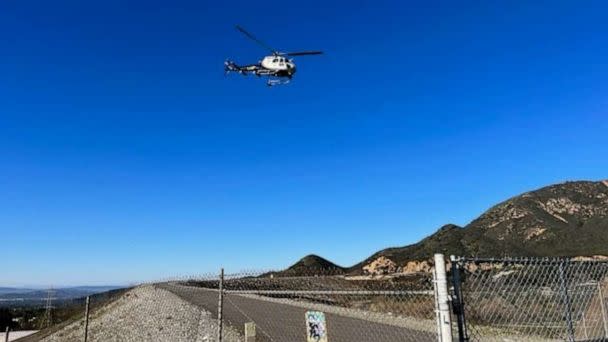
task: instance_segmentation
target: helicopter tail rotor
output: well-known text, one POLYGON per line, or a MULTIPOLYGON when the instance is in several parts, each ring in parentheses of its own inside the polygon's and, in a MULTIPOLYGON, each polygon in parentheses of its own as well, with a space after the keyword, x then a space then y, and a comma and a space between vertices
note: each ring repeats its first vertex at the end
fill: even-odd
POLYGON ((226 75, 231 72, 237 72, 241 73, 241 69, 240 68, 237 64, 230 60, 226 60, 224 63, 225 69, 224 67, 225 75, 226 75))

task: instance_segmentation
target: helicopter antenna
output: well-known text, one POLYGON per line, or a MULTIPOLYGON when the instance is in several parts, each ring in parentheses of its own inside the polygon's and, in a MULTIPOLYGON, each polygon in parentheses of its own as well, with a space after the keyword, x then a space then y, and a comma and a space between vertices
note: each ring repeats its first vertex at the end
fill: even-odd
POLYGON ((236 29, 238 30, 246 36, 261 46, 268 50, 274 55, 278 55, 279 53, 274 49, 250 33, 240 26, 236 24, 236 29))

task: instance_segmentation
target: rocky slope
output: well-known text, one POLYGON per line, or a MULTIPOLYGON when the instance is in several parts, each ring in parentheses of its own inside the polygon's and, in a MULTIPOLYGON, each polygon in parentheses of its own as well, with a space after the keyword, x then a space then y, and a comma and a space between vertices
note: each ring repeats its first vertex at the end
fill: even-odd
MULTIPOLYGON (((209 342, 214 341, 218 329, 216 322, 208 312, 202 310, 195 306, 184 301, 170 292, 159 288, 153 285, 144 285, 129 291, 117 300, 106 305, 93 313, 90 319, 88 341, 158 341, 209 342)), ((33 339, 37 336, 30 337, 27 341, 58 342, 78 342, 83 340, 83 320, 81 319, 43 338, 33 339)), ((224 340, 234 342, 243 340, 238 333, 226 326, 224 340)))
POLYGON ((387 257, 403 267, 411 260, 424 261, 439 252, 464 256, 483 256, 490 257, 513 256, 575 256, 608 255, 608 181, 595 182, 579 181, 553 185, 516 196, 491 208, 479 217, 463 228, 453 225, 446 225, 430 236, 416 244, 398 248, 391 248, 380 251, 361 263, 354 266, 349 270, 355 272, 382 256, 387 257))
POLYGON ((362 262, 346 270, 352 273, 362 273, 364 267, 370 265, 381 257, 387 258, 396 264, 395 269, 404 270, 426 269, 428 265, 420 264, 430 259, 434 253, 443 253, 448 255, 497 257, 506 256, 577 256, 608 255, 608 181, 578 181, 553 185, 516 196, 493 207, 464 227, 449 224, 444 226, 432 235, 415 244, 403 247, 391 248, 379 251, 362 262), (418 260, 419 264, 413 263, 407 263, 418 260))
POLYGON ((608 254, 608 182, 570 182, 547 187, 515 197, 492 208, 466 227, 467 233, 463 242, 468 255, 481 255, 498 254, 546 256, 566 256, 608 254))

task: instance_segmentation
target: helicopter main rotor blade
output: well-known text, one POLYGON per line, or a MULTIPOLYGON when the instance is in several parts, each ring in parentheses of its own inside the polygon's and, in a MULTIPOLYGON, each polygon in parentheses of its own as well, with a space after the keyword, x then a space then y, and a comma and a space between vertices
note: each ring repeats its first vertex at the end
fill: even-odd
POLYGON ((291 56, 295 56, 312 55, 319 55, 324 53, 321 51, 305 51, 303 52, 296 52, 282 53, 282 55, 291 56))
POLYGON ((236 24, 235 28, 252 40, 257 43, 261 46, 268 50, 273 54, 277 54, 277 51, 250 33, 240 26, 236 24))

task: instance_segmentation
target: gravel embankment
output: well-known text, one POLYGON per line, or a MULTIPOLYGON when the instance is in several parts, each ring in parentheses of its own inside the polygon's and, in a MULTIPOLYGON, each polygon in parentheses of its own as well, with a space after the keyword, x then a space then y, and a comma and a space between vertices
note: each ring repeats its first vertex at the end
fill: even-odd
MULTIPOLYGON (((169 291, 157 287, 153 285, 145 285, 133 289, 126 293, 120 298, 97 311, 90 317, 88 341, 94 342, 123 341, 211 342, 216 340, 217 324, 212 318, 209 312, 202 310, 198 307, 188 303, 169 291)), ((43 342, 82 342, 84 333, 84 322, 80 320, 41 340, 43 342)), ((225 327, 224 341, 231 342, 242 341, 238 333, 225 327)))

